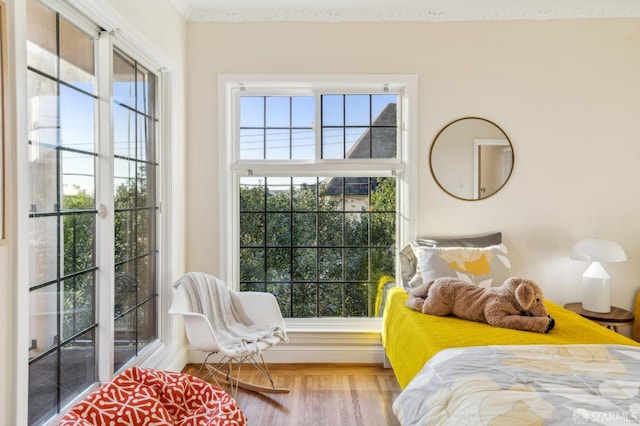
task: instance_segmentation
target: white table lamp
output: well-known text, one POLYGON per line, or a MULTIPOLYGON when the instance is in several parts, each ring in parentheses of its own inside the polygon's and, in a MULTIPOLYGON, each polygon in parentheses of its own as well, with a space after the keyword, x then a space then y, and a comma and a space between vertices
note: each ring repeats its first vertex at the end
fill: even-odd
POLYGON ((587 261, 592 262, 583 274, 582 301, 582 308, 589 311, 603 313, 607 313, 611 311, 610 300, 610 285, 609 281, 610 277, 600 262, 619 262, 626 261, 626 255, 622 247, 615 242, 597 237, 593 237, 578 241, 574 246, 571 253, 571 259, 587 261))

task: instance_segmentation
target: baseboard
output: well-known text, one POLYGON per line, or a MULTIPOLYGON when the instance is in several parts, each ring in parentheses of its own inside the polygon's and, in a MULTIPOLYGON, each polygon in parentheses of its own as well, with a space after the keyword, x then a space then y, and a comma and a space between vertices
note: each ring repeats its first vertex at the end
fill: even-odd
MULTIPOLYGON (((279 344, 263 352, 264 360, 269 363, 347 363, 384 364, 385 355, 380 340, 380 333, 359 333, 353 332, 345 333, 335 332, 331 333, 303 332, 289 332, 289 342, 279 344)), ((189 363, 200 363, 204 361, 206 353, 187 347, 187 359, 189 363)))
POLYGON ((175 343, 170 345, 164 345, 156 350, 147 357, 144 360, 140 365, 144 367, 159 369, 169 371, 180 372, 188 362, 188 354, 187 347, 175 343))

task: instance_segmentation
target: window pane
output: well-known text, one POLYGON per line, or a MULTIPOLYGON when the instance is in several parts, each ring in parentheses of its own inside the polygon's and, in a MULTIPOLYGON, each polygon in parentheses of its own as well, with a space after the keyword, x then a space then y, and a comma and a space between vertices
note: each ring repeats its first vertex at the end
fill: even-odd
POLYGON ((265 273, 265 252, 263 248, 257 249, 242 248, 240 251, 240 273, 242 282, 251 281, 259 281, 264 282, 266 278, 265 273))
POLYGON ((315 102, 314 97, 304 96, 300 97, 278 96, 254 97, 241 96, 239 104, 240 109, 239 130, 239 149, 240 159, 246 160, 265 159, 271 160, 300 159, 315 159, 315 135, 313 129, 315 102))
POLYGON ((370 123, 370 95, 345 95, 345 125, 350 126, 368 126, 370 123))
POLYGON ((155 75, 140 65, 137 65, 137 87, 137 110, 151 116, 155 116, 154 108, 155 108, 156 79, 155 75))
MULTIPOLYGON (((266 198, 278 209, 260 212, 249 210, 240 212, 240 257, 241 290, 267 291, 259 283, 283 286, 275 296, 281 307, 291 305, 290 316, 374 316, 377 280, 384 275, 393 275, 395 268, 395 179, 360 177, 309 178, 293 177, 279 179, 291 181, 294 187, 292 209, 289 213, 280 209, 287 203, 271 201, 287 191, 276 185, 266 198), (266 241, 254 236, 263 232, 263 216, 268 218, 268 237, 266 241), (322 182, 320 202, 316 204, 315 182, 322 182), (290 284, 293 286, 290 294, 281 290, 290 284)), ((248 195, 255 187, 241 187, 241 200, 249 200, 248 195)), ((256 180, 267 179, 263 177, 251 177, 256 180)), ((248 206, 248 201, 241 201, 243 206, 248 206)))
POLYGON ((148 207, 153 207, 155 203, 155 190, 154 186, 155 166, 147 163, 137 163, 137 171, 136 175, 137 179, 136 192, 136 206, 141 208, 148 207))
POLYGON ((64 293, 63 302, 64 306, 63 329, 63 339, 67 339, 72 336, 92 326, 95 322, 95 313, 94 309, 96 303, 95 299, 96 295, 95 288, 94 273, 90 272, 64 280, 64 293))
POLYGON ((322 178, 320 182, 318 206, 318 210, 325 211, 339 211, 343 210, 344 179, 339 177, 335 177, 331 178, 322 178))
POLYGON ((91 330, 72 341, 61 347, 60 363, 61 379, 60 377, 61 389, 61 406, 68 404, 74 398, 96 381, 96 349, 95 330, 91 330))
POLYGON ((397 95, 323 95, 322 148, 322 159, 338 159, 397 158, 397 95), (344 101, 345 124, 337 117, 338 112, 342 113, 342 105, 344 101))
POLYGON ((117 52, 114 52, 113 61, 113 76, 114 80, 113 85, 113 98, 115 103, 118 103, 129 107, 135 109, 136 105, 136 83, 134 63, 117 52))
POLYGON ((291 217, 290 213, 267 213, 267 245, 272 246, 291 246, 291 217))
POLYGON ((244 246, 261 246, 265 244, 265 215, 262 213, 243 213, 240 218, 241 223, 239 227, 243 230, 240 235, 240 243, 244 246))
POLYGON ((135 306, 136 300, 136 295, 139 285, 138 281, 135 276, 135 261, 130 261, 116 266, 115 278, 114 301, 114 312, 116 316, 121 315, 131 308, 135 306))
POLYGON ((378 94, 376 95, 372 95, 371 100, 372 106, 371 104, 373 122, 377 125, 382 126, 397 126, 396 111, 397 100, 398 96, 393 94, 382 95, 378 94))
POLYGON ((345 134, 345 147, 346 153, 344 158, 371 158, 371 142, 369 128, 355 127, 357 128, 347 128, 344 130, 345 134))
POLYGON ((157 302, 155 296, 137 308, 137 340, 138 350, 142 348, 147 344, 156 339, 156 316, 157 315, 156 308, 157 302))
POLYGON ((114 155, 123 156, 129 158, 135 158, 135 128, 136 114, 131 110, 121 105, 115 104, 112 110, 113 112, 113 141, 114 155))
POLYGON ((395 158, 397 154, 397 128, 374 128, 371 130, 372 146, 371 158, 395 158))
POLYGON ((29 338, 31 345, 29 352, 30 360, 42 354, 54 347, 59 340, 57 327, 58 309, 59 304, 57 283, 30 291, 29 296, 30 311, 29 334, 29 338))
POLYGON ((136 125, 138 130, 137 135, 137 139, 136 158, 140 160, 151 161, 155 158, 154 145, 153 141, 155 140, 154 132, 155 134, 154 120, 139 114, 137 116, 137 121, 136 125))
POLYGON ((135 356, 137 348, 136 341, 135 310, 119 318, 116 318, 114 322, 114 372, 120 370, 129 360, 135 356))
POLYGON ((265 129, 240 129, 240 158, 247 160, 264 159, 265 139, 265 129))
POLYGON ((295 213, 293 216, 293 224, 292 237, 294 246, 315 246, 317 243, 317 215, 314 213, 295 213))
POLYGON ((57 150, 41 145, 31 145, 29 152, 29 163, 31 181, 30 196, 30 210, 33 212, 53 212, 59 210, 58 196, 57 161, 58 155, 57 150))
POLYGON ((28 404, 29 408, 29 424, 41 424, 47 419, 53 416, 57 413, 57 397, 58 379, 57 374, 58 356, 58 352, 55 351, 29 365, 29 400, 28 404))
MULTIPOLYGON (((57 84, 52 80, 43 77, 33 72, 28 72, 28 95, 29 99, 28 110, 28 136, 33 145, 37 146, 37 143, 46 144, 53 146, 58 145, 58 109, 57 84)), ((34 152, 34 147, 29 150, 34 152)))
POLYGON ((58 222, 59 218, 54 216, 30 218, 29 235, 30 264, 30 284, 34 285, 51 281, 57 277, 58 271, 58 222))
POLYGON ((338 248, 322 248, 318 250, 318 276, 319 281, 341 281, 343 277, 342 270, 343 262, 342 249, 338 248))
POLYGON ((291 111, 292 115, 292 127, 299 128, 301 127, 310 129, 315 121, 315 98, 312 96, 294 96, 292 99, 292 107, 291 111))
POLYGON ((370 232, 369 223, 369 213, 351 213, 349 214, 345 214, 345 245, 350 246, 367 246, 370 232))
POLYGON ((240 207, 241 211, 259 211, 264 210, 265 202, 265 185, 264 187, 265 178, 240 178, 240 207))
POLYGON ((318 316, 317 311, 318 302, 317 295, 317 285, 314 283, 296 283, 293 287, 293 312, 291 313, 283 311, 283 315, 289 315, 297 318, 316 317, 318 316))
POLYGON ((137 269, 138 285, 138 299, 144 299, 156 294, 156 284, 154 272, 154 253, 137 259, 136 265, 137 269))
POLYGON ((95 156, 69 151, 61 151, 61 167, 63 196, 62 205, 63 209, 95 209, 95 156))
POLYGON ((291 97, 266 97, 266 127, 280 127, 289 128, 291 125, 291 109, 290 107, 291 97))
POLYGON ((292 182, 293 186, 292 190, 293 202, 293 207, 294 211, 315 211, 317 204, 317 180, 314 176, 313 178, 293 178, 292 182))
POLYGON ((267 209, 271 211, 288 211, 291 207, 291 180, 287 177, 283 178, 273 177, 264 180, 268 183, 267 192, 267 209))
POLYGON ((56 18, 56 14, 44 6, 36 0, 27 0, 27 14, 28 18, 27 33, 28 42, 27 45, 27 60, 28 66, 38 69, 52 76, 57 76, 57 58, 56 35, 57 31, 56 18))
POLYGON ((297 129, 293 129, 291 133, 291 159, 298 160, 311 160, 315 158, 315 133, 313 130, 297 129))
MULTIPOLYGON (((345 272, 345 279, 349 281, 364 281, 368 280, 369 264, 369 252, 367 248, 347 248, 345 251, 345 261, 346 265, 345 272)), ((363 244, 364 247, 367 244, 363 244)))
POLYGON ((334 317, 343 315, 342 303, 343 297, 342 291, 343 287, 341 283, 323 283, 319 285, 319 317, 334 317))
POLYGON ((344 129, 340 128, 323 128, 322 133, 322 159, 343 159, 345 150, 344 145, 344 129))
POLYGON ((95 152, 95 127, 94 118, 95 98, 60 84, 60 131, 61 145, 78 150, 89 152, 95 152))
POLYGON ((266 153, 265 158, 273 160, 276 159, 287 159, 291 158, 290 151, 291 142, 290 139, 290 134, 289 130, 283 129, 267 129, 265 141, 266 153))
POLYGON ((86 34, 65 20, 60 18, 60 79, 91 94, 94 94, 94 80, 95 74, 94 61, 94 41, 92 37, 86 34))
POLYGON ((152 237, 152 220, 151 215, 155 214, 148 210, 138 210, 136 217, 137 239, 136 244, 137 246, 136 255, 148 254, 152 245, 150 241, 152 237))
POLYGON ((322 95, 322 126, 344 126, 344 114, 343 95, 322 95))
POLYGON ((265 101, 263 97, 240 96, 240 121, 239 123, 241 128, 246 128, 257 127, 262 128, 265 124, 264 119, 265 109, 265 101))
POLYGON ((374 299, 372 289, 374 287, 368 283, 347 283, 344 288, 345 292, 345 316, 358 317, 367 316, 369 311, 373 311, 373 305, 368 302, 374 299))
POLYGON ((135 211, 116 211, 114 214, 115 238, 115 261, 120 262, 134 257, 135 249, 136 251, 135 228, 135 211))
POLYGON ((116 209, 124 209, 136 207, 136 191, 135 168, 136 163, 132 161, 115 158, 114 161, 114 184, 115 188, 114 197, 114 204, 116 209))
POLYGON ((94 212, 78 213, 62 216, 64 237, 63 243, 64 251, 64 275, 70 274, 88 269, 94 266, 95 262, 94 252, 95 248, 94 240, 95 236, 95 215, 94 212))
POLYGON ((317 249, 313 248, 301 248, 293 250, 293 279, 296 281, 317 281, 316 271, 317 272, 316 266, 317 264, 317 249))
POLYGON ((290 267, 283 268, 282 265, 291 265, 291 250, 287 248, 266 248, 266 261, 267 271, 266 281, 275 281, 290 280, 291 278, 290 267))
POLYGON ((341 245, 342 243, 343 227, 343 213, 323 213, 318 215, 318 230, 319 244, 321 246, 328 246, 341 245))

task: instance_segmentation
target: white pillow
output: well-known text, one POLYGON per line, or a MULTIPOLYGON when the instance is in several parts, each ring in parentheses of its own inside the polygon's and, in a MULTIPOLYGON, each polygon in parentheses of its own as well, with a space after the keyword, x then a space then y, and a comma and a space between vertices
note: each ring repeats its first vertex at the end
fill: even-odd
POLYGON ((442 277, 455 277, 462 280, 482 287, 501 286, 511 275, 511 265, 507 255, 507 249, 504 243, 487 247, 436 247, 412 246, 422 278, 422 282, 442 277))

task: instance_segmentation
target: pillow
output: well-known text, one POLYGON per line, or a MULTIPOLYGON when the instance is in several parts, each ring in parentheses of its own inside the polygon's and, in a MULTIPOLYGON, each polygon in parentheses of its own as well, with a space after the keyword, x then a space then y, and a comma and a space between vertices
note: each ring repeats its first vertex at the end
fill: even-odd
POLYGON ((414 246, 413 250, 418 262, 418 268, 422 277, 422 283, 441 277, 454 277, 482 287, 501 286, 511 275, 511 266, 507 254, 507 249, 505 245, 499 244, 486 247, 434 247, 414 246))
POLYGON ((418 263, 413 248, 416 247, 486 247, 501 244, 502 240, 501 231, 489 234, 484 234, 472 236, 446 237, 430 237, 418 239, 412 241, 400 251, 401 275, 403 287, 409 289, 421 284, 423 281, 419 270, 417 267, 418 263))

